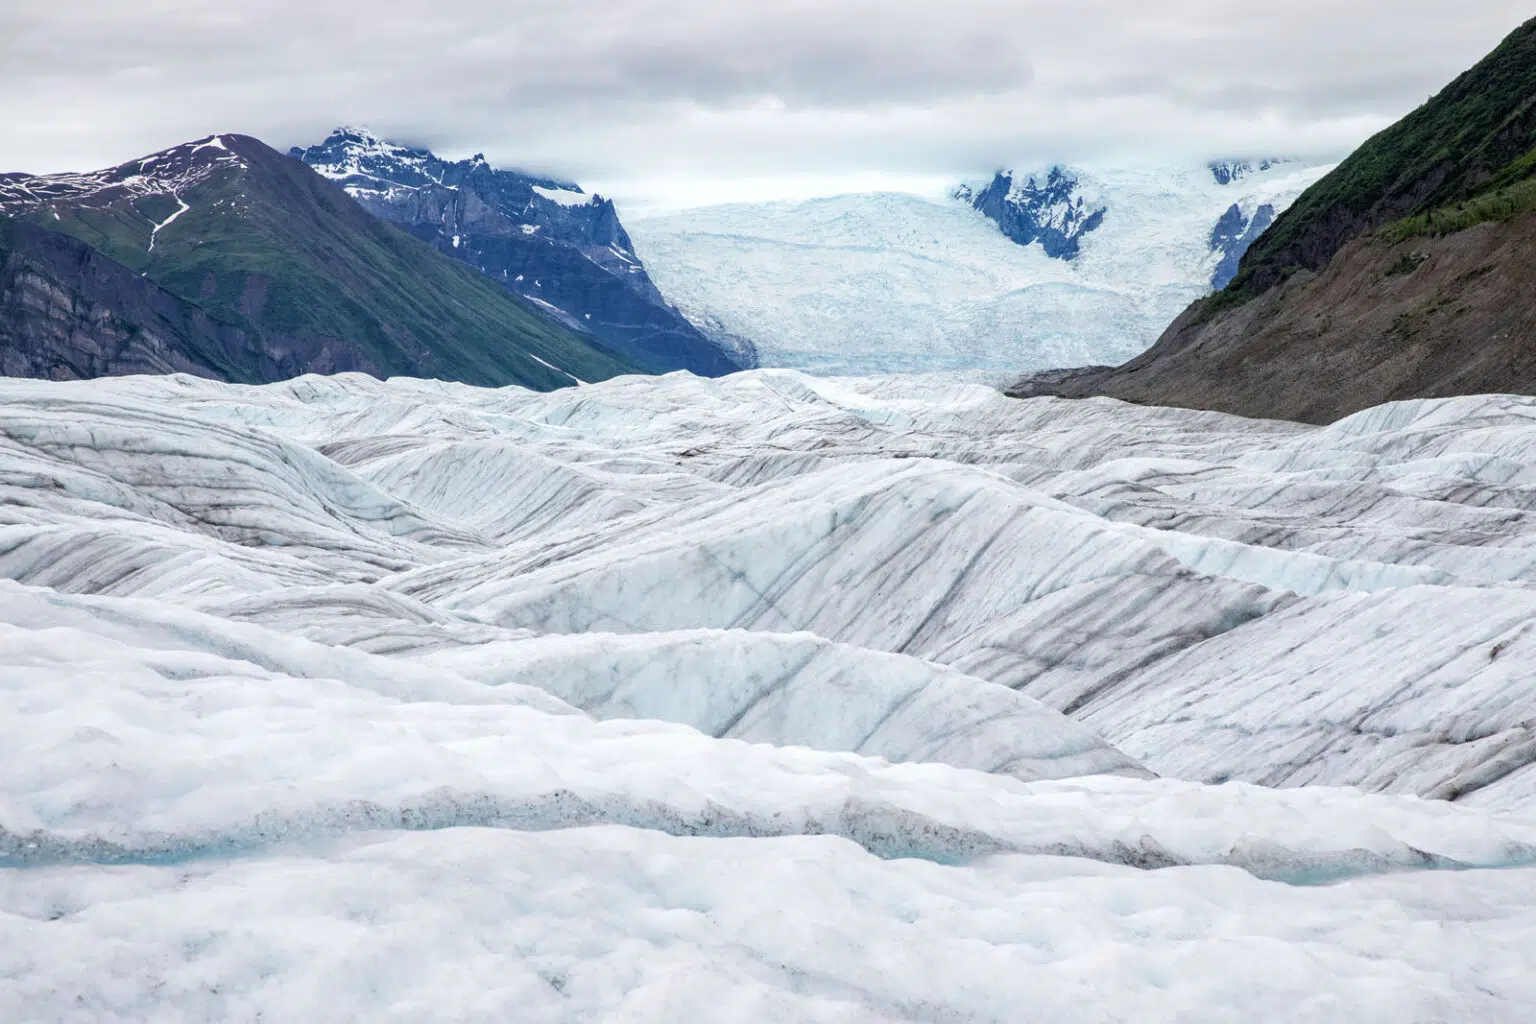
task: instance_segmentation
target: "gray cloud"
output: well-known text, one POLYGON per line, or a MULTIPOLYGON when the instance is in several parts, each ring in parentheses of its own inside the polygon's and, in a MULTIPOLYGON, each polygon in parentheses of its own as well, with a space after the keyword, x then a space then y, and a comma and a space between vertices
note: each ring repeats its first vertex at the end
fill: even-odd
POLYGON ((1411 108, 1483 53, 1530 13, 1516 0, 1449 5, 1440 0, 1297 0, 1263 7, 1206 0, 952 0, 944 3, 861 0, 780 0, 774 4, 686 0, 460 1, 448 6, 398 0, 73 0, 6 0, 0 20, 0 167, 48 170, 107 164, 213 130, 246 130, 279 145, 309 140, 339 122, 358 122, 452 152, 484 151, 495 159, 637 187, 660 180, 884 173, 960 173, 1020 159, 1087 159, 1095 156, 1339 151, 1411 108))

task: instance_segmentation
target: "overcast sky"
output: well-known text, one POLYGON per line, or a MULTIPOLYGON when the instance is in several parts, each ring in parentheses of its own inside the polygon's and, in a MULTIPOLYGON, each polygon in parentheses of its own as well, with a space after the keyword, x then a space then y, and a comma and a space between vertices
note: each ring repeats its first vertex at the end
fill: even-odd
POLYGON ((457 0, 450 4, 394 0, 0 0, 0 170, 56 171, 109 165, 213 131, 243 131, 281 147, 315 141, 337 123, 355 123, 456 156, 483 150, 495 163, 564 173, 635 198, 689 192, 712 200, 939 182, 1008 165, 1067 161, 1341 153, 1412 108, 1477 59, 1532 13, 1529 0, 1015 0, 781 0, 747 3, 724 0, 457 0))

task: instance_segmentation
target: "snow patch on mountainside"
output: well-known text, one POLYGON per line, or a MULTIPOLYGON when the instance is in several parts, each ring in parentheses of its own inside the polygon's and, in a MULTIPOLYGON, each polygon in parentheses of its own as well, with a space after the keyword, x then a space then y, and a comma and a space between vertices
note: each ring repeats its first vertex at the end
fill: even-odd
MULTIPOLYGON (((87 172, 35 176, 22 173, 0 173, 0 215, 32 211, 60 201, 84 207, 105 207, 127 198, 133 201, 158 198, 180 203, 180 195, 224 171, 247 165, 217 134, 194 142, 189 142, 116 167, 87 172)), ((176 210, 159 222, 141 213, 154 234, 168 225, 185 210, 176 210)))
POLYGON ((591 204, 595 198, 577 189, 553 189, 538 185, 531 186, 535 193, 562 206, 573 207, 591 204))
POLYGON ((641 217, 630 224, 636 248, 663 293, 706 331, 751 340, 762 363, 825 373, 908 372, 966 370, 1001 373, 1124 361, 1145 350, 1188 303, 1206 293, 1231 247, 1212 238, 1218 224, 1235 204, 1244 220, 1239 241, 1264 205, 1278 212, 1330 168, 1299 163, 1274 163, 1220 182, 1210 167, 1075 168, 1037 175, 1011 174, 1006 182, 968 186, 957 199, 890 193, 848 195, 793 203, 719 205, 641 217), (1032 210, 1020 245, 973 203, 995 185, 1010 210, 1032 210))

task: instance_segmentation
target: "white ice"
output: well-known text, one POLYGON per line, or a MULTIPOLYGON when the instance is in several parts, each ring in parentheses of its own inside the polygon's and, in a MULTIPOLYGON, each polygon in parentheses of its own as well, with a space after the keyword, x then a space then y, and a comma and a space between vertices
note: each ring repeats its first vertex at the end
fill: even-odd
POLYGON ((348 375, 248 388, 179 377, 0 382, 0 1019, 924 1020, 1522 1020, 1536 990, 1527 962, 1536 939, 1536 529, 1536 400, 1505 395, 1397 404, 1321 428, 1095 401, 1015 400, 950 376, 827 379, 781 369, 722 378, 623 378, 549 394, 348 375))
POLYGON ((627 222, 638 253, 663 294, 698 323, 756 345, 762 365, 794 367, 821 374, 976 370, 1015 375, 1027 370, 1122 362, 1145 350, 1187 304, 1206 293, 1218 258, 1210 247, 1211 230, 1230 205, 1237 203, 1250 217, 1263 202, 1282 210, 1329 167, 1284 163, 1222 187, 1205 165, 1075 168, 1082 190, 1108 207, 1102 227, 1082 237, 1080 256, 1071 263, 1047 257, 1039 245, 1018 246, 971 206, 951 199, 896 193, 862 193, 796 202, 726 204, 628 217, 627 222))
POLYGON ((589 205, 594 201, 594 197, 581 191, 573 189, 557 189, 534 185, 533 190, 538 195, 559 205, 568 207, 589 205))

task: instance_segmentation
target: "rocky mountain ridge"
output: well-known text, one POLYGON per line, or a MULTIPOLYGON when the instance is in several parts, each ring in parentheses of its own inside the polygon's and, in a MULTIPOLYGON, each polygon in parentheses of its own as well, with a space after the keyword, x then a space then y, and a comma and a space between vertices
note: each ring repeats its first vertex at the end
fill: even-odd
POLYGON ((306 372, 362 371, 381 376, 405 374, 495 385, 515 383, 546 389, 633 371, 635 367, 365 211, 339 187, 253 138, 225 133, 102 170, 81 174, 0 176, 0 221, 8 222, 2 297, 9 314, 3 329, 10 371, 49 377, 72 377, 174 368, 240 382, 263 382, 306 372))
POLYGON ((1258 160, 1236 159, 1217 160, 1210 162, 1208 166, 1217 184, 1226 185, 1237 182, 1256 173, 1263 173, 1278 165, 1292 161, 1281 158, 1264 158, 1258 160))
POLYGON ((1108 207, 1086 203, 1079 176, 1059 166, 1050 169, 1044 176, 1030 175, 1016 177, 1012 170, 998 171, 989 185, 977 191, 963 184, 953 195, 956 199, 969 204, 995 222, 1006 236, 1021 245, 1028 246, 1038 241, 1048 257, 1070 260, 1078 254, 1082 237, 1102 226, 1108 207))
POLYGON ((362 128, 342 127, 317 146, 292 149, 289 154, 336 183, 365 208, 535 304, 567 326, 654 373, 685 369, 710 377, 728 373, 754 362, 750 351, 727 350, 710 340, 667 303, 648 276, 611 200, 587 193, 573 182, 492 167, 481 154, 458 162, 441 159, 428 150, 391 143, 362 128))
MULTIPOLYGON (((994 222, 1005 236, 1025 247, 1038 242, 1047 256, 1070 261, 1079 255, 1084 238, 1103 226, 1106 216, 1115 216, 1102 194, 1082 173, 1060 164, 1042 173, 1020 174, 1012 170, 998 171, 987 185, 962 184, 951 197, 973 207, 994 222)), ((1236 276, 1241 257, 1275 220, 1275 203, 1245 198, 1232 203, 1210 229, 1209 246, 1218 261, 1211 275, 1211 288, 1221 290, 1236 276)), ((1207 166, 1215 183, 1224 187, 1244 184, 1286 164, 1302 162, 1277 158, 1235 159, 1212 161, 1207 166)))
POLYGON ((1260 204, 1251 213, 1246 213, 1239 204, 1233 203, 1211 230, 1210 243, 1212 250, 1220 255, 1220 261, 1212 275, 1212 288, 1220 291, 1238 274, 1241 258, 1273 222, 1276 214, 1275 206, 1271 203, 1260 204))

